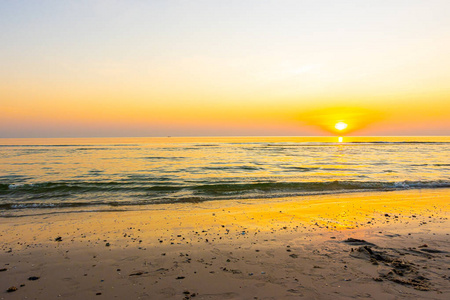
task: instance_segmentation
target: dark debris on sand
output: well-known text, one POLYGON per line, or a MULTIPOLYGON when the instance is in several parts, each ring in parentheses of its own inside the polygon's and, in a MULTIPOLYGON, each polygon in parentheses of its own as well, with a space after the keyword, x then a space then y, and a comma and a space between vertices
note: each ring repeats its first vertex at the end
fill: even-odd
POLYGON ((353 248, 349 256, 370 261, 374 265, 382 264, 391 268, 387 273, 380 273, 380 276, 373 279, 376 281, 388 280, 400 284, 410 286, 417 290, 426 291, 431 290, 431 285, 430 280, 420 274, 417 267, 412 263, 395 256, 386 253, 386 251, 373 250, 371 246, 365 245, 358 247, 355 251, 353 248))
POLYGON ((138 272, 134 272, 130 274, 128 275, 130 276, 140 276, 146 274, 148 274, 148 272, 136 271, 138 272))
POLYGON ((30 281, 34 281, 39 279, 41 277, 36 276, 32 276, 27 279, 30 281))
POLYGON ((349 238, 343 241, 343 242, 348 244, 350 245, 357 246, 361 246, 365 245, 370 246, 376 246, 375 244, 368 242, 364 240, 352 238, 349 238))

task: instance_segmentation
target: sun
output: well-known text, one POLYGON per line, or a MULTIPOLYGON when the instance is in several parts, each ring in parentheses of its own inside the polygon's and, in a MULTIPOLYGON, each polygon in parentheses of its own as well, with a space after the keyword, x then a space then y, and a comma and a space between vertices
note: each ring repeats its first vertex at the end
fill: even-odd
POLYGON ((349 126, 345 123, 343 122, 339 122, 335 124, 335 128, 340 131, 341 131, 347 128, 349 126))

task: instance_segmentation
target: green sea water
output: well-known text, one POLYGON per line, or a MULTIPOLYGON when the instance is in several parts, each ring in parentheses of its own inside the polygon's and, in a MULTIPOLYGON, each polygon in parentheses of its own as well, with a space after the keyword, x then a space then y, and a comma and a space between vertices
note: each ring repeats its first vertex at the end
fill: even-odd
POLYGON ((0 216, 6 217, 55 211, 133 209, 148 205, 164 203, 197 202, 212 200, 247 199, 256 199, 317 194, 450 187, 450 137, 343 137, 341 142, 335 137, 203 137, 187 138, 168 137, 164 138, 90 138, 50 139, 0 139, 0 216))

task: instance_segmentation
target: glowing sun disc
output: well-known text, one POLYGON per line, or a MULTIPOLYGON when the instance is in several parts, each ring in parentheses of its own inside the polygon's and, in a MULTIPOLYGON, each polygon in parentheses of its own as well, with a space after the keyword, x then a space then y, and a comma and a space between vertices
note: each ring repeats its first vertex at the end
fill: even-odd
POLYGON ((348 125, 345 123, 343 122, 339 122, 335 124, 335 128, 338 130, 345 130, 343 129, 347 128, 348 125))

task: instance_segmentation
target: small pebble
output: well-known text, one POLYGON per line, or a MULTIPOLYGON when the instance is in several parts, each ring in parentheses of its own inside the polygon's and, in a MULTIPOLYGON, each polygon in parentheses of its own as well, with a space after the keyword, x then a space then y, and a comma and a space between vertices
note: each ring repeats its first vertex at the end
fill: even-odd
POLYGON ((41 277, 34 276, 32 276, 27 279, 30 281, 34 281, 39 279, 41 277))

